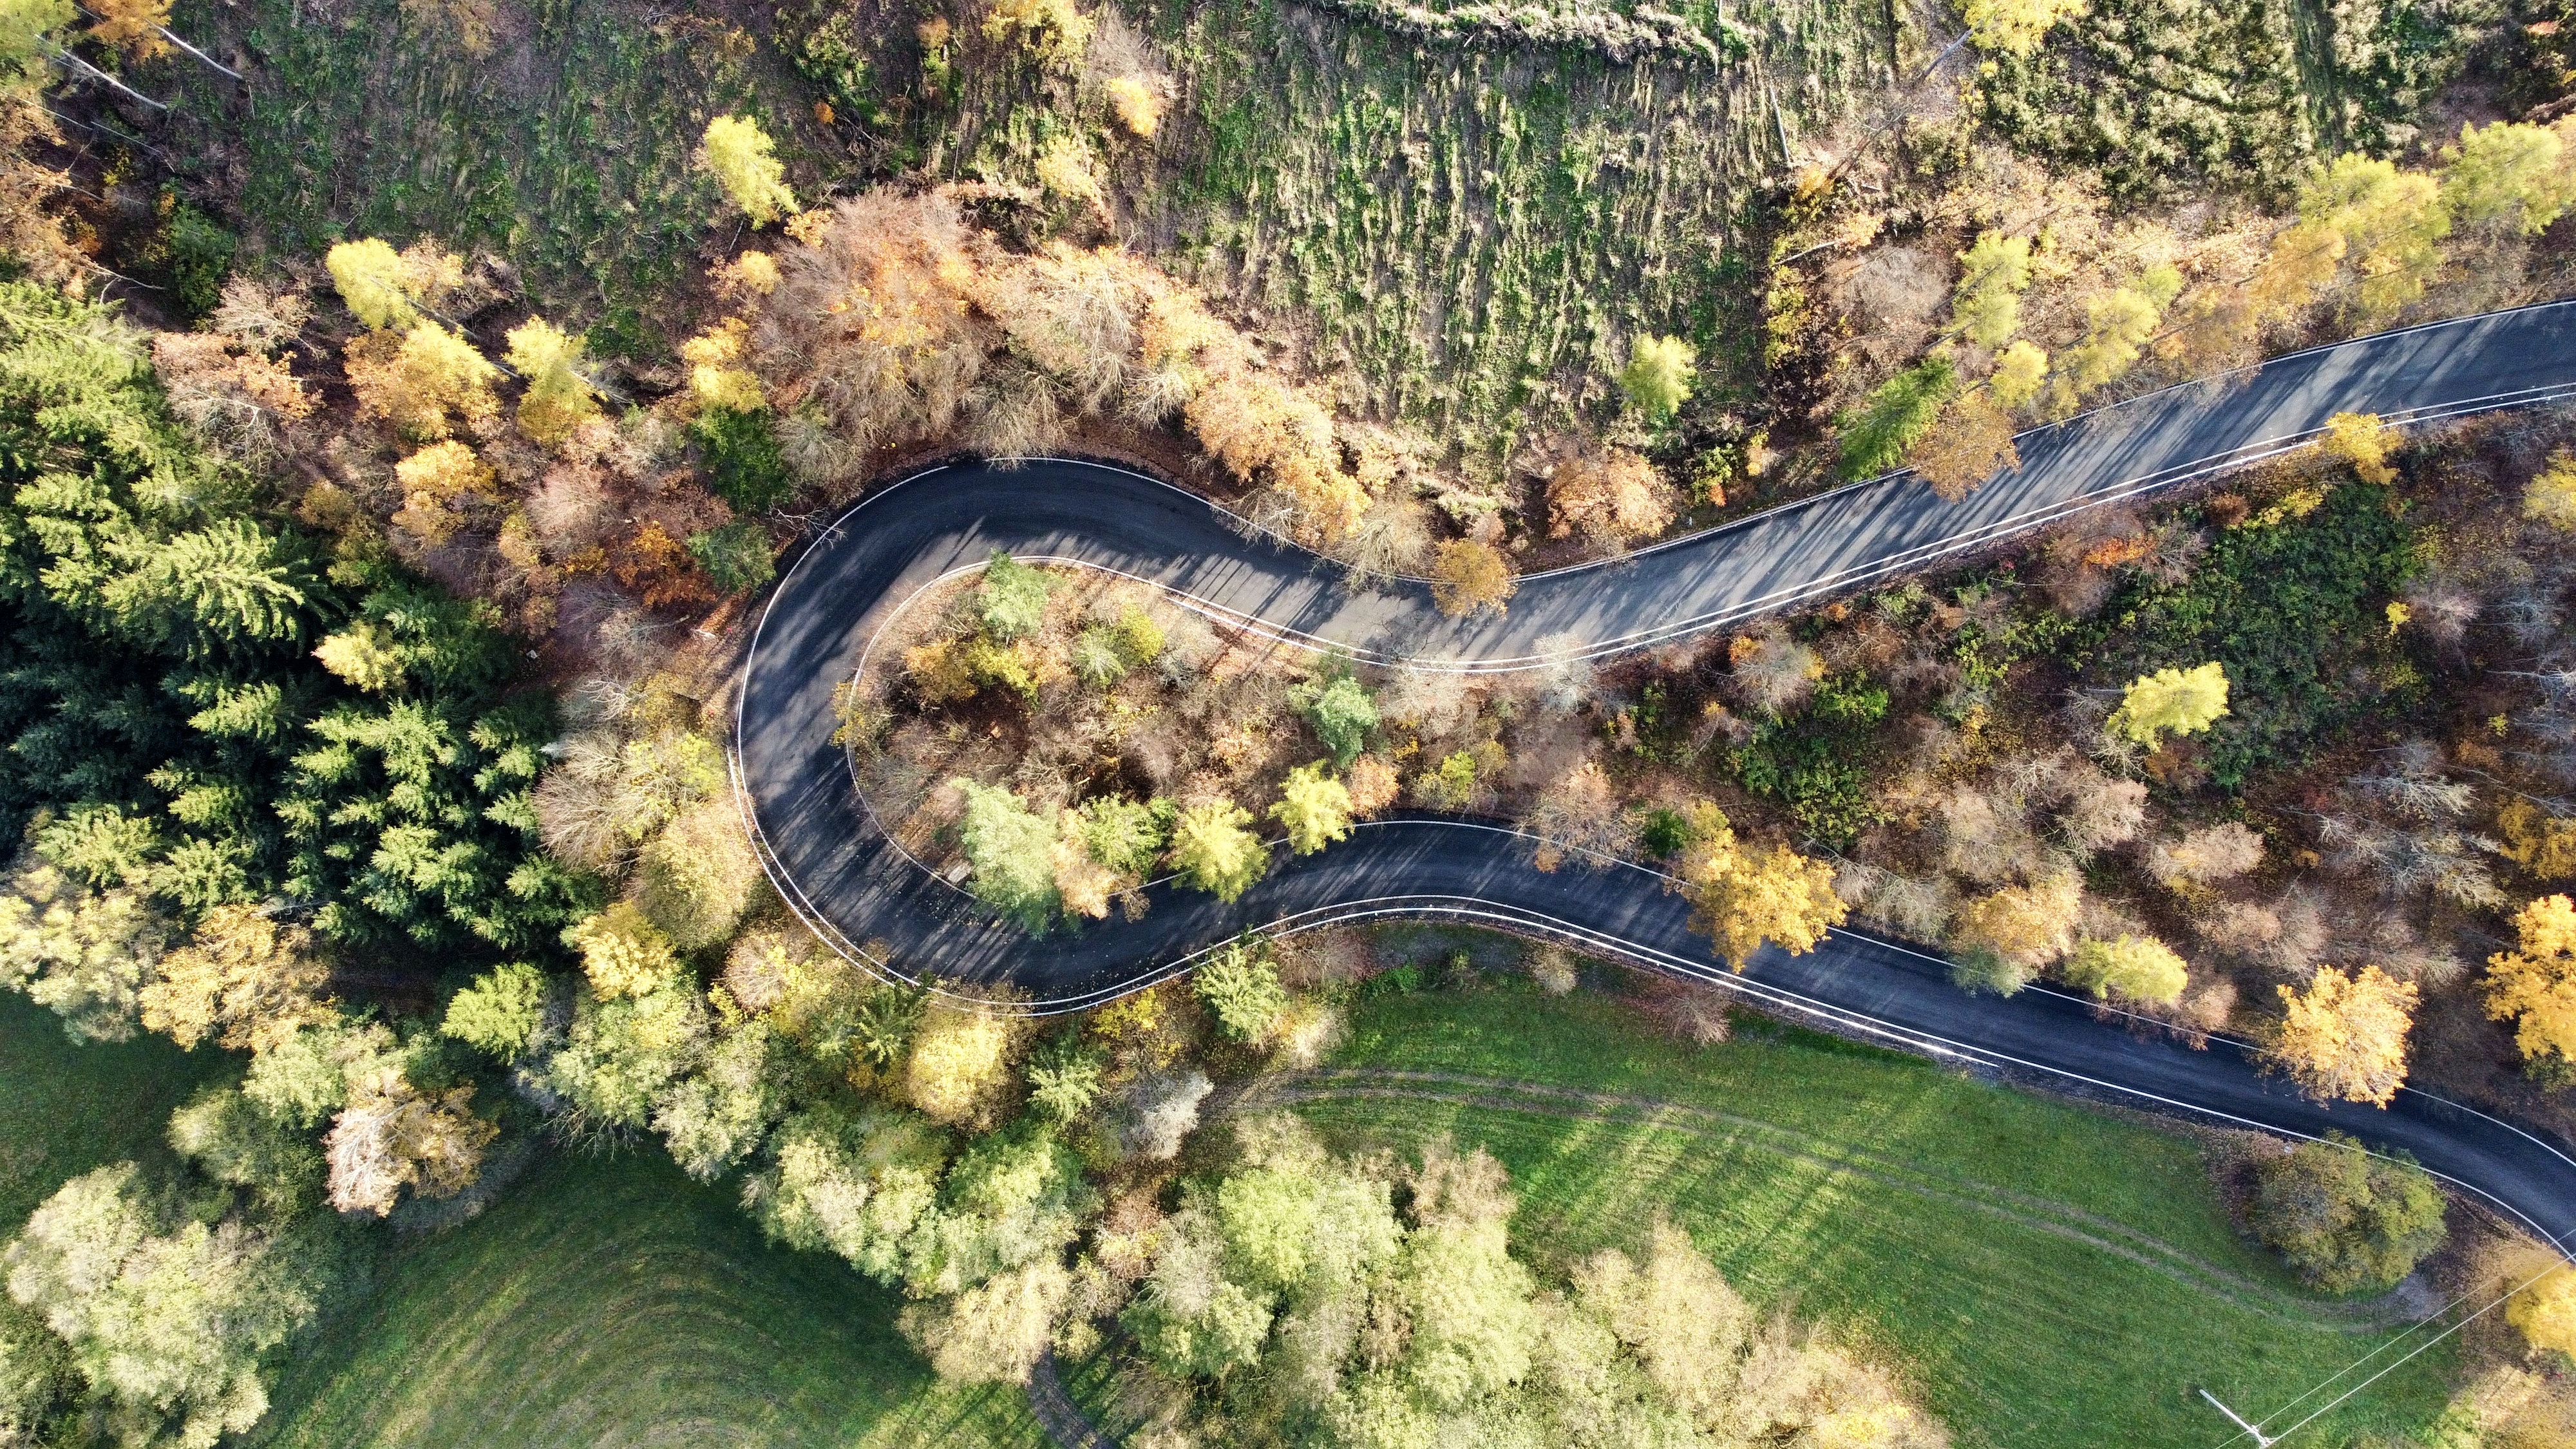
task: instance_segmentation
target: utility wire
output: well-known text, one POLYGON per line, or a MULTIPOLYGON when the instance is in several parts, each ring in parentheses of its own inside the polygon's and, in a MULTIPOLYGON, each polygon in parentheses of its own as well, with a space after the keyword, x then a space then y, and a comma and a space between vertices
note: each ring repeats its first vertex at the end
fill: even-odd
MULTIPOLYGON (((165 26, 156 23, 151 28, 166 42, 212 69, 238 83, 245 83, 245 77, 219 62, 165 26)), ((95 22, 102 22, 107 18, 86 5, 79 5, 80 12, 95 22)))
POLYGON ((98 68, 67 49, 56 47, 48 52, 50 58, 86 77, 102 82, 122 94, 157 111, 167 112, 170 108, 167 104, 136 91, 114 76, 98 68))
MULTIPOLYGON (((2567 1263, 2554 1263, 2427 1340, 2408 1353, 2271 1438, 2272 1443, 2281 1443, 2302 1428, 2361 1392, 2377 1381, 2523 1291, 2554 1273, 2567 1270, 2567 1263)), ((2227 1449, 2256 1431, 2259 1426, 2246 1428, 2214 1448, 2227 1449)))

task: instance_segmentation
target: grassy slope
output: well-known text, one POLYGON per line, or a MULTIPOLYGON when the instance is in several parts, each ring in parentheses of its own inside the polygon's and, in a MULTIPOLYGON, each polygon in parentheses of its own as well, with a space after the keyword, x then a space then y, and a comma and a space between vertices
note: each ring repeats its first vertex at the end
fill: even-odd
POLYGON ((181 1, 172 26, 221 52, 237 43, 252 58, 250 101, 195 67, 172 61, 162 75, 205 123, 193 148, 223 147, 246 229, 280 258, 312 257, 340 235, 437 236, 456 248, 490 247, 522 266, 535 293, 585 326, 615 308, 650 308, 690 279, 699 249, 715 232, 718 196, 689 160, 711 115, 740 111, 759 117, 803 178, 816 158, 807 95, 769 48, 723 22, 681 10, 650 16, 613 0, 540 0, 507 7, 490 57, 468 56, 451 34, 405 22, 399 0, 350 0, 325 8, 307 0, 181 1))
MULTIPOLYGON (((1562 422, 1603 387, 1639 331, 1682 332, 1700 339, 1712 388, 1749 377, 1754 261, 1745 251, 1750 188, 1781 165, 1781 145, 1827 127, 1885 79, 1887 9, 1868 0, 1754 0, 1727 9, 1756 35, 1757 59, 1716 72, 1668 63, 1627 67, 1572 49, 1421 48, 1367 24, 1292 5, 1135 0, 1125 8, 1169 47, 1181 103, 1148 155, 1122 141, 1116 170, 1133 194, 1141 245, 1240 289, 1248 301, 1311 315, 1320 363, 1351 368, 1369 405, 1459 439, 1469 462, 1491 469, 1519 437, 1562 422)), ((795 78, 771 40, 703 16, 656 19, 619 0, 542 0, 505 10, 491 56, 470 57, 447 31, 405 21, 399 0, 180 0, 175 28, 252 63, 248 102, 198 68, 173 62, 150 78, 185 101, 185 152, 220 151, 209 171, 238 188, 239 221, 272 254, 306 258, 341 235, 437 236, 458 247, 492 247, 522 266, 537 296, 581 325, 666 302, 715 231, 716 196, 688 160, 709 115, 748 110, 775 134, 799 184, 855 182, 863 167, 812 124, 813 89, 795 78)), ((1024 182, 1038 133, 1031 76, 981 48, 955 143, 934 148, 939 169, 1024 182)), ((860 10, 856 32, 889 94, 915 83, 908 21, 860 10)))
POLYGON ((572 1158, 542 1166, 475 1222, 396 1250, 381 1270, 383 1286, 330 1347, 292 1368, 277 1387, 270 1445, 384 1449, 394 1446, 799 1445, 1040 1445, 1043 1441, 1017 1389, 942 1390, 891 1327, 896 1301, 830 1258, 768 1247, 726 1190, 690 1183, 656 1150, 607 1159, 572 1158))
POLYGON ((1315 331, 1317 362, 1351 367, 1372 409, 1402 416, 1459 445, 1471 468, 1495 471, 1516 440, 1568 421, 1624 363, 1629 342, 1643 331, 1683 333, 1700 342, 1709 390, 1751 380, 1760 256, 1748 253, 1752 189, 1783 166, 1782 135, 1795 147, 1841 118, 1886 82, 1888 9, 1856 0, 1763 0, 1725 7, 1756 38, 1754 59, 1724 67, 1611 63, 1577 48, 1428 46, 1282 0, 1236 5, 1136 5, 1171 51, 1181 100, 1156 147, 1156 191, 1137 205, 1165 249, 1266 307, 1292 309, 1315 331))
POLYGON ((56 1016, 13 992, 0 992, 0 1147, 0 1236, 14 1234, 29 1212, 70 1177, 109 1162, 167 1156, 163 1135, 169 1114, 201 1083, 231 1064, 231 1058, 210 1049, 185 1054, 160 1037, 145 1036, 124 1044, 76 1044, 62 1032, 56 1016))
MULTIPOLYGON (((1699 1105, 1744 1121, 1588 1113, 1572 1105, 1499 1106, 1360 1096, 1300 1108, 1334 1136, 1403 1141, 1444 1131, 1489 1149, 1510 1168, 1523 1201, 1515 1231, 1542 1256, 1567 1259, 1607 1244, 1635 1248, 1656 1211, 1669 1211, 1756 1301, 1857 1330, 1899 1356, 1963 1445, 2100 1449, 2214 1442, 2224 1431, 2191 1391, 2204 1383, 2240 1407, 2271 1409, 2383 1342, 2306 1297, 2230 1227, 2192 1142, 2177 1136, 1951 1074, 1926 1063, 1793 1032, 1753 1034, 1703 1052, 1640 1035, 1635 1019, 1601 998, 1545 999, 1497 988, 1476 995, 1392 997, 1364 1006, 1333 1065, 1563 1084, 1583 1091, 1699 1105), (2069 1236, 2075 1232, 2165 1264, 2161 1269, 2069 1236)), ((2449 1354, 2432 1350, 2321 1422, 2321 1444, 2418 1425, 2441 1408, 2449 1354)))

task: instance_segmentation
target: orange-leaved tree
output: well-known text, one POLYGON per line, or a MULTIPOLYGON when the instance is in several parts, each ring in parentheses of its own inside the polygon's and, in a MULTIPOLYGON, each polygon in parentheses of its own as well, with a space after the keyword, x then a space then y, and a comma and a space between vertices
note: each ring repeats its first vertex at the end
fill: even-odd
POLYGON ((1732 968, 1742 971, 1753 952, 1768 940, 1793 955, 1805 953, 1845 918, 1847 908, 1832 888, 1833 870, 1822 862, 1810 860, 1782 842, 1758 849, 1739 841, 1726 815, 1716 805, 1702 801, 1687 814, 1690 841, 1681 854, 1670 889, 1679 891, 1692 905, 1691 928, 1707 935, 1732 968))

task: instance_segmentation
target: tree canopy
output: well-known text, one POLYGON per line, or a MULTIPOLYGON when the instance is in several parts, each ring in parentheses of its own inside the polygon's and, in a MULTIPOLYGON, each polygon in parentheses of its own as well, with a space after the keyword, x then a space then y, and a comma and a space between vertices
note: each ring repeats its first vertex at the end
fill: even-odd
POLYGON ((2259 1165, 2250 1216, 2259 1235, 2313 1285, 2328 1292, 2377 1291, 2392 1287, 2445 1240, 2444 1201, 2438 1186, 2410 1163, 2373 1155, 2350 1138, 2334 1135, 2323 1141, 2304 1143, 2259 1165))
POLYGON ((1265 945, 1239 940, 1212 953, 1193 975, 1193 990, 1231 1040, 1250 1044, 1264 1039, 1287 1006, 1288 999, 1265 945))
POLYGON ((1333 1158, 1297 1119, 1281 1115, 1239 1121, 1240 1160, 1221 1176, 1187 1183, 1179 1206, 1152 1233, 1143 1280, 1120 1316, 1145 1358, 1163 1374, 1203 1392, 1210 1440, 1361 1445, 1469 1443, 1710 1445, 1759 1443, 1840 1445, 1855 1449, 1932 1449, 1947 1437, 1876 1375, 1837 1349, 1765 1323, 1680 1230, 1659 1222, 1648 1227, 1643 1261, 1613 1247, 1592 1254, 1551 1285, 1514 1253, 1507 1225, 1515 1203, 1507 1175, 1491 1157, 1434 1139, 1412 1160, 1333 1158))
POLYGON ((2319 967, 2306 992, 2278 987, 2286 1017, 2266 1046, 2266 1059, 2288 1073, 2304 1090, 2319 1099, 2364 1102, 2385 1107, 2403 1082, 2407 1071, 2407 1038, 2419 993, 2414 983, 2396 981, 2375 965, 2367 965, 2351 976, 2332 966, 2319 967))
POLYGON ((337 942, 512 948, 547 939, 579 913, 585 886, 540 849, 528 798, 554 718, 544 697, 505 696, 515 654, 485 606, 458 601, 363 553, 328 561, 300 529, 272 513, 254 480, 203 451, 168 416, 137 337, 97 307, 27 283, 0 283, 0 720, 14 746, 0 761, 0 828, 15 834, 40 810, 50 818, 33 845, 90 891, 157 903, 187 915, 279 897, 310 906, 313 931, 337 942))
POLYGON ((1265 874, 1270 863, 1266 846, 1247 828, 1254 818, 1241 807, 1220 801, 1182 809, 1171 834, 1170 863, 1186 882, 1229 903, 1237 899, 1265 874))
POLYGON ((2184 735, 2200 733, 2228 713, 2229 681, 2222 665, 2214 660, 2186 670, 2168 667, 2135 679, 2124 688, 2123 697, 2105 728, 2144 747, 2154 748, 2165 733, 2184 735))
POLYGON ((1696 373, 1696 349, 1679 337, 1645 336, 1634 342, 1628 363, 1619 375, 1620 386, 1641 413, 1656 421, 1671 416, 1691 395, 1696 373))
POLYGON ((972 872, 968 884, 977 897, 1030 930, 1043 930, 1061 903, 1055 880, 1056 823, 1032 811, 1008 789, 961 778, 953 783, 965 793, 967 803, 959 839, 972 872))
POLYGON ((1793 955, 1804 954, 1845 918, 1847 907, 1832 890, 1833 870, 1822 862, 1810 860, 1782 842, 1761 849, 1740 843, 1725 813, 1703 801, 1689 813, 1689 843, 1683 848, 1672 885, 1692 903, 1691 927, 1710 936, 1719 954, 1737 971, 1743 970, 1755 950, 1768 941, 1793 955))
POLYGON ((39 1208, 0 1258, 13 1299, 38 1313, 69 1347, 72 1362, 91 1390, 132 1426, 126 1442, 212 1445, 223 1433, 248 1431, 269 1407, 259 1361, 317 1313, 323 1276, 307 1242, 231 1217, 211 1226, 173 1211, 130 1162, 98 1169, 69 1181, 39 1208))
POLYGON ((1334 672, 1324 679, 1297 685, 1291 692, 1292 703, 1302 712, 1338 767, 1346 769, 1366 747, 1369 733, 1380 725, 1375 699, 1366 687, 1346 672, 1334 672))
POLYGON ((2016 56, 2027 55, 2038 48, 2047 32, 2061 21, 2083 14, 2087 0, 1969 0, 1962 12, 1971 38, 1979 50, 2016 56))
POLYGON ((756 226, 769 224, 797 207, 794 194, 784 181, 784 166, 775 158, 773 141, 754 119, 738 115, 725 115, 710 120, 696 156, 697 165, 713 177, 729 201, 756 226))
POLYGON ((2099 999, 2117 998, 2171 1006, 2180 996, 2188 981, 2187 967, 2181 956, 2152 936, 2124 935, 2110 939, 2088 939, 2081 942, 2063 968, 2068 981, 2099 999))
POLYGON ((1326 763, 1319 761, 1293 769, 1282 783, 1280 800, 1270 807, 1269 814, 1286 829, 1291 850, 1298 855, 1311 854, 1349 836, 1352 805, 1349 789, 1326 773, 1326 763))
POLYGON ((2561 1264, 2546 1276, 2518 1291, 2507 1304, 2507 1319, 2531 1347, 2576 1358, 2576 1274, 2561 1264))
POLYGON ((2493 1019, 2515 1022, 2517 1045, 2528 1061, 2576 1061, 2576 905, 2563 893, 2531 900, 2515 917, 2517 949, 2490 955, 2485 986, 2488 1015, 2493 1019))

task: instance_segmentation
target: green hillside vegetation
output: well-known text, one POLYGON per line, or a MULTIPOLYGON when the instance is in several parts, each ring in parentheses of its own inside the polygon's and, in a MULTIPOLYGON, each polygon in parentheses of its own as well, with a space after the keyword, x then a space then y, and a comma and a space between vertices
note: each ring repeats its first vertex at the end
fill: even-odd
POLYGON ((2279 0, 2224 7, 2183 0, 2099 0, 2054 43, 2022 56, 2000 54, 1982 90, 1984 112, 2000 132, 2028 150, 2099 170, 2114 192, 2155 197, 2212 181, 2274 192, 2284 190, 2311 161, 2349 150, 2386 155, 2413 140, 2420 110, 2508 9, 2492 0, 2403 0, 2378 6, 2330 7, 2279 0))
POLYGON ((718 18, 681 13, 653 24, 636 9, 590 0, 552 0, 503 10, 483 49, 434 19, 441 7, 358 0, 323 18, 294 0, 262 0, 240 7, 184 1, 171 22, 184 34, 231 39, 258 58, 258 104, 244 108, 224 80, 180 60, 163 72, 205 122, 198 144, 230 155, 240 169, 239 222, 257 246, 280 258, 313 255, 344 235, 434 236, 461 250, 490 249, 517 265, 539 296, 582 301, 587 322, 608 321, 607 342, 639 343, 639 316, 687 286, 721 198, 690 160, 710 116, 746 110, 762 117, 794 162, 807 163, 828 140, 796 125, 810 99, 773 50, 718 18))
MULTIPOLYGON (((1517 980, 1468 994, 1382 994, 1355 1012, 1348 1043, 1307 1083, 1300 1111, 1338 1144, 1407 1145, 1446 1133, 1503 1161, 1522 1200, 1513 1231, 1538 1257, 1567 1263, 1607 1245, 1634 1251, 1657 1211, 1668 1212, 1752 1301, 1857 1334, 1895 1357, 1963 1445, 2082 1449, 2200 1443, 2222 1429, 2180 1386, 2204 1382, 2232 1402, 2260 1409, 2290 1398, 2374 1348, 2393 1328, 2366 1307, 2313 1297, 2228 1223, 2198 1146, 2184 1137, 1793 1029, 1745 1029, 1717 1047, 1696 1048, 1644 1035, 1632 1010, 1589 992, 1539 1004, 1517 980)), ((2411 1431, 2441 1412, 2454 1355, 2436 1347, 2321 1421, 2319 1443, 2411 1431)))
POLYGON ((830 1256, 769 1247, 726 1188, 695 1185, 658 1153, 563 1159, 541 1167, 479 1219, 388 1254, 378 1297, 327 1347, 283 1375, 268 1443, 286 1449, 365 1449, 495 1443, 522 1449, 596 1445, 933 1446, 955 1449, 1044 1444, 1015 1386, 942 1387, 893 1330, 895 1300, 830 1256))
POLYGON ((1761 257, 1759 191, 1787 162, 1783 150, 1845 119, 1889 76, 1888 11, 1846 0, 1796 0, 1721 8, 1755 38, 1752 62, 1622 64, 1578 46, 1436 46, 1328 12, 1270 1, 1240 6, 1161 5, 1147 25, 1170 48, 1184 99, 1154 155, 1153 186, 1129 199, 1204 282, 1311 328, 1313 362, 1357 374, 1370 411, 1403 418, 1457 443, 1470 472, 1493 473, 1531 434, 1617 402, 1609 387, 1637 337, 1677 333, 1693 339, 1719 376, 1749 383, 1755 368, 1752 282, 1761 257))

